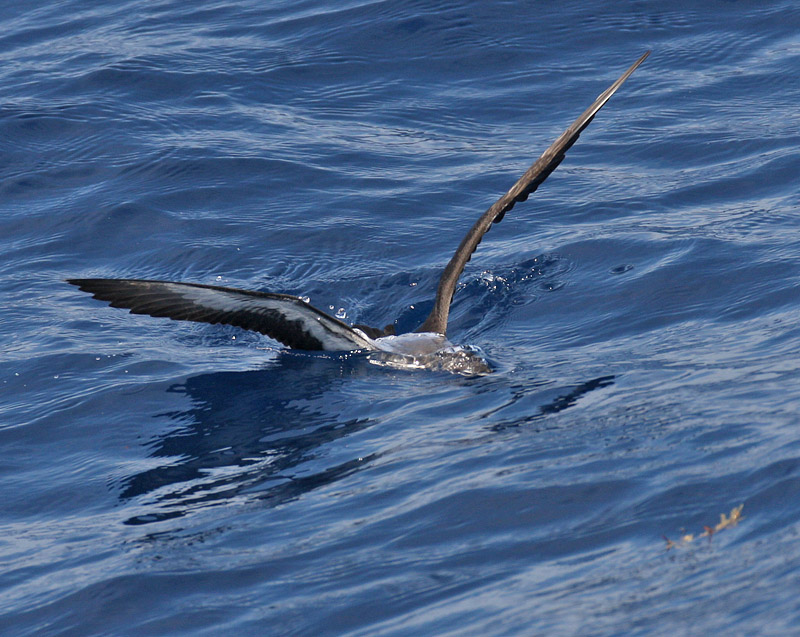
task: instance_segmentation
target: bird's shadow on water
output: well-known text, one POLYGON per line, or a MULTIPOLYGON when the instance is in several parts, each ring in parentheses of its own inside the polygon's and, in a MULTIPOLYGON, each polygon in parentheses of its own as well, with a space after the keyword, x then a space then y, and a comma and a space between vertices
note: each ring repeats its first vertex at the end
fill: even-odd
POLYGON ((544 389, 538 393, 534 394, 535 406, 530 408, 531 392, 529 387, 511 387, 511 398, 498 409, 484 415, 493 416, 494 422, 489 428, 494 432, 498 432, 513 428, 523 427, 544 419, 575 406, 580 400, 591 392, 611 386, 615 381, 615 375, 606 375, 573 385, 544 389))
POLYGON ((128 518, 127 524, 143 524, 183 516, 193 510, 233 499, 240 495, 257 496, 272 506, 291 500, 306 492, 334 482, 366 465, 374 456, 325 465, 324 459, 313 465, 324 445, 361 430, 370 424, 370 419, 345 416, 325 399, 346 379, 365 374, 369 365, 365 362, 333 357, 285 353, 266 369, 240 372, 223 372, 194 376, 166 391, 185 395, 191 402, 190 409, 161 414, 180 426, 150 441, 150 457, 158 461, 158 465, 122 480, 120 497, 125 501, 149 494, 154 498, 155 510, 128 518))
MULTIPOLYGON (((348 392, 347 384, 371 375, 414 375, 419 383, 433 382, 433 376, 445 377, 468 387, 473 379, 426 371, 386 371, 369 364, 365 357, 341 357, 284 352, 264 370, 213 373, 191 377, 166 391, 186 396, 192 404, 188 409, 158 415, 178 426, 147 443, 153 466, 123 479, 118 486, 123 503, 147 496, 136 513, 125 520, 128 525, 140 525, 184 516, 191 512, 244 497, 271 507, 296 499, 306 493, 333 483, 370 465, 380 454, 343 456, 340 447, 327 445, 372 426, 376 417, 358 416, 371 401, 370 387, 348 392)), ((499 380, 491 391, 504 387, 504 404, 487 428, 493 432, 519 426, 573 406, 584 394, 613 383, 613 377, 603 377, 573 386, 523 389, 499 380)))

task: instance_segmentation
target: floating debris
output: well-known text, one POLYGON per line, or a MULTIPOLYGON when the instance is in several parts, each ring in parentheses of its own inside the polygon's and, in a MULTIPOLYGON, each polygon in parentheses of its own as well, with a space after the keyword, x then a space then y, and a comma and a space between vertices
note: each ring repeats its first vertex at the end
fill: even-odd
POLYGON ((710 542, 714 534, 728 528, 734 527, 745 517, 741 515, 743 508, 743 503, 737 507, 733 508, 727 517, 723 512, 720 516, 720 521, 715 527, 704 526, 704 531, 698 535, 690 534, 684 534, 678 541, 673 541, 665 536, 662 536, 666 543, 666 550, 677 548, 681 548, 692 542, 696 539, 708 537, 710 542))

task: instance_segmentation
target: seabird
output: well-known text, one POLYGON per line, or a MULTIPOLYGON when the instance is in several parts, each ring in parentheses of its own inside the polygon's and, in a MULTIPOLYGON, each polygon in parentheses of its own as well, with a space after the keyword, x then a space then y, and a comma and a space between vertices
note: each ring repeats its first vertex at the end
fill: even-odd
POLYGON ((464 237, 441 276, 431 312, 415 332, 396 335, 391 324, 382 329, 359 324, 351 326, 311 305, 301 298, 289 295, 193 283, 131 279, 68 279, 69 283, 114 307, 129 309, 131 313, 214 324, 227 324, 264 334, 293 349, 336 351, 365 350, 381 354, 378 360, 393 366, 438 368, 468 374, 478 374, 490 371, 488 365, 471 350, 452 345, 446 338, 449 310, 458 279, 482 238, 494 223, 499 223, 515 203, 524 201, 539 187, 564 159, 566 153, 608 100, 649 55, 648 50, 584 111, 533 164, 511 188, 481 216, 464 237))

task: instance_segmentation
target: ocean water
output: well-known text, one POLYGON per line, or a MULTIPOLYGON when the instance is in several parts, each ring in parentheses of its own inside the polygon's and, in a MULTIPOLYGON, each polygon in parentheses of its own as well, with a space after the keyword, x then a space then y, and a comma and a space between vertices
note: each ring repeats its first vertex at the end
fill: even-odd
POLYGON ((800 69, 800 9, 796 2, 391 2, 374 0, 42 2, 0 6, 0 496, 0 632, 4 635, 800 635, 800 69), (161 278, 297 294, 346 320, 413 330, 428 313, 440 272, 469 226, 600 92, 648 48, 654 52, 600 113, 548 182, 489 232, 465 271, 455 298, 449 335, 454 342, 480 347, 496 371, 483 377, 376 367, 361 356, 290 351, 261 336, 232 328, 154 319, 112 309, 63 282, 70 277, 161 278))

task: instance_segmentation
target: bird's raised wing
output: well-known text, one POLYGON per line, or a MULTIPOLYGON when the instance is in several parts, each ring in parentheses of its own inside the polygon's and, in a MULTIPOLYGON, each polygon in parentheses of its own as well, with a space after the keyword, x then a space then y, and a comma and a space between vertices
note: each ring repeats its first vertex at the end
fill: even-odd
POLYGON ((214 324, 222 323, 262 333, 294 349, 338 351, 375 348, 370 341, 346 324, 315 308, 298 297, 200 284, 128 279, 71 279, 67 281, 98 299, 109 302, 112 307, 129 309, 131 313, 214 324))
POLYGON ((525 201, 547 178, 563 160, 567 151, 575 142, 597 113, 617 90, 649 55, 649 51, 644 54, 615 82, 595 100, 539 158, 508 191, 479 218, 464 238, 442 274, 438 287, 433 309, 427 319, 416 331, 421 332, 434 332, 442 334, 446 333, 450 306, 457 282, 465 266, 483 237, 493 223, 500 222, 507 211, 511 210, 516 202, 525 201))

